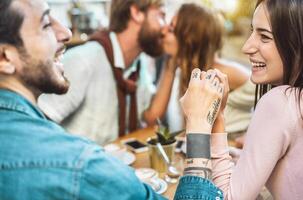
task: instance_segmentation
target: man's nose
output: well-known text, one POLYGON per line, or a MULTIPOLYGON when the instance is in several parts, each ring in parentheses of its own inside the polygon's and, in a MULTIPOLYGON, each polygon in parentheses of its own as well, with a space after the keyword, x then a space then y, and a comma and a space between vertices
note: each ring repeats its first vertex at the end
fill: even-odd
POLYGON ((57 27, 56 25, 55 30, 56 36, 58 41, 61 42, 65 43, 69 41, 70 40, 72 36, 72 32, 67 28, 61 24, 62 23, 57 22, 57 27))
POLYGON ((170 26, 168 25, 164 25, 166 26, 161 27, 161 33, 164 38, 166 34, 170 32, 170 26))

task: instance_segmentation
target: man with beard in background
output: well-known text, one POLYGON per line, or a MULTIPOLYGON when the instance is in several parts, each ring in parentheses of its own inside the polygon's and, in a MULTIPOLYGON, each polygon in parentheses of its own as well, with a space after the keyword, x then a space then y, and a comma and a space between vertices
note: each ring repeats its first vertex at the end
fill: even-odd
POLYGON ((141 66, 139 56, 142 51, 153 57, 162 55, 161 37, 162 39, 161 30, 165 24, 164 17, 164 13, 162 9, 163 0, 113 0, 111 6, 109 31, 101 30, 94 33, 86 44, 73 48, 67 52, 63 61, 65 68, 65 74, 70 82, 71 87, 66 95, 42 95, 39 100, 39 106, 49 118, 65 127, 69 132, 89 138, 101 145, 112 141, 128 132, 133 131, 140 127, 143 121, 140 117, 144 110, 148 108, 151 99, 155 91, 150 75, 145 66, 141 66))
MULTIPOLYGON (((69 200, 73 199, 90 200, 111 199, 116 200, 161 200, 165 198, 156 193, 151 187, 143 183, 136 177, 134 170, 108 155, 96 144, 88 140, 69 134, 59 125, 47 119, 37 106, 37 97, 43 93, 50 93, 63 94, 68 90, 69 84, 65 77, 61 57, 64 52, 64 45, 71 37, 71 32, 52 17, 48 4, 42 0, 0 0, 0 142, 0 200, 69 200)), ((204 174, 195 168, 195 172, 188 170, 186 176, 182 176, 176 192, 176 200, 189 199, 213 199, 218 196, 222 200, 222 193, 209 180, 209 174, 204 174)), ((198 142, 193 147, 197 149, 196 145, 201 146, 198 142)))

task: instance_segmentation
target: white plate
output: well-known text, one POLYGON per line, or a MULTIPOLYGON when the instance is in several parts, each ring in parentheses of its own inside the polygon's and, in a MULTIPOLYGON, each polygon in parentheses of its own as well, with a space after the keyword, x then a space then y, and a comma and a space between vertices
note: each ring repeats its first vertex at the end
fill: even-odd
POLYGON ((149 180, 145 181, 142 181, 151 187, 155 192, 159 194, 163 194, 167 189, 168 186, 166 182, 162 179, 157 177, 158 178, 153 178, 149 180))
POLYGON ((131 165, 136 159, 135 155, 133 153, 126 151, 122 159, 123 163, 127 165, 131 165))
POLYGON ((160 187, 160 189, 156 191, 155 192, 159 194, 162 194, 167 190, 168 186, 167 184, 163 179, 157 178, 157 181, 159 181, 160 187))
POLYGON ((104 148, 105 152, 114 157, 118 159, 124 163, 124 164, 129 165, 133 163, 136 159, 135 155, 132 153, 128 151, 127 151, 125 147, 121 148, 119 145, 115 144, 107 144, 109 145, 105 145, 104 148))
POLYGON ((135 173, 138 178, 143 181, 146 180, 153 178, 158 178, 158 172, 153 169, 149 168, 137 168, 136 170, 135 168, 135 173))

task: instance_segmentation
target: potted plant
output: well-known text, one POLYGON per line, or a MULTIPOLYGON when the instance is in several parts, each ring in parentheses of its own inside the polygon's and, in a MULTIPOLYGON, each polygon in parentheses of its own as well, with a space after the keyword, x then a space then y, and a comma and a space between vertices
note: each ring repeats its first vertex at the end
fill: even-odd
POLYGON ((172 161, 174 157, 174 153, 176 141, 176 136, 185 131, 183 130, 171 133, 168 127, 164 126, 159 119, 157 119, 157 123, 156 136, 148 139, 147 142, 149 149, 149 153, 150 157, 151 167, 158 171, 159 173, 166 172, 167 168, 167 166, 160 153, 157 147, 157 143, 161 144, 169 159, 172 161))
POLYGON ((162 145, 168 145, 176 142, 176 136, 184 132, 184 129, 179 131, 174 132, 170 132, 169 128, 162 124, 162 123, 158 118, 157 121, 157 128, 155 132, 156 132, 156 138, 151 138, 153 139, 149 142, 152 144, 156 145, 157 141, 158 142, 162 145))

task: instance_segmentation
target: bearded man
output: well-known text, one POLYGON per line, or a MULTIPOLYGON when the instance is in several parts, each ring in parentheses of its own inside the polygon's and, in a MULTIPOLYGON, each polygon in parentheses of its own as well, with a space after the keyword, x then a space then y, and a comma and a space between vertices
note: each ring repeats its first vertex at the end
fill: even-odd
MULTIPOLYGON (((47 119, 37 106, 37 98, 43 93, 51 93, 62 94, 68 90, 69 84, 64 75, 63 65, 60 58, 64 52, 64 45, 71 37, 71 32, 52 17, 48 4, 42 0, 0 0, 0 142, 0 200, 69 200, 73 199, 94 200, 106 199, 133 200, 161 200, 166 198, 156 193, 152 188, 138 179, 135 174, 133 169, 122 163, 104 152, 102 148, 89 140, 70 134, 57 124, 47 119)), ((181 177, 175 197, 176 200, 193 199, 223 199, 222 192, 215 187, 210 181, 210 173, 202 173, 210 171, 202 162, 198 167, 186 168, 185 176, 181 177)), ((201 142, 193 143, 192 147, 200 152, 201 142)), ((201 147, 207 150, 210 148, 207 142, 201 147)), ((195 157, 190 159, 191 163, 196 161, 195 157)), ((192 126, 187 126, 188 130, 193 130, 192 126)))
POLYGON ((162 36, 161 31, 164 25, 164 13, 162 8, 163 0, 113 0, 111 4, 110 21, 109 31, 100 30, 96 32, 90 37, 90 41, 67 52, 63 60, 65 68, 65 75, 69 79, 71 87, 66 95, 42 95, 39 100, 39 106, 49 118, 65 127, 69 132, 86 137, 96 142, 101 145, 112 141, 130 131, 133 131, 140 127, 144 122, 141 117, 143 112, 148 108, 152 97, 155 91, 151 76, 145 66, 141 65, 139 56, 142 51, 154 57, 158 56, 162 54, 162 48, 161 44, 162 36))

